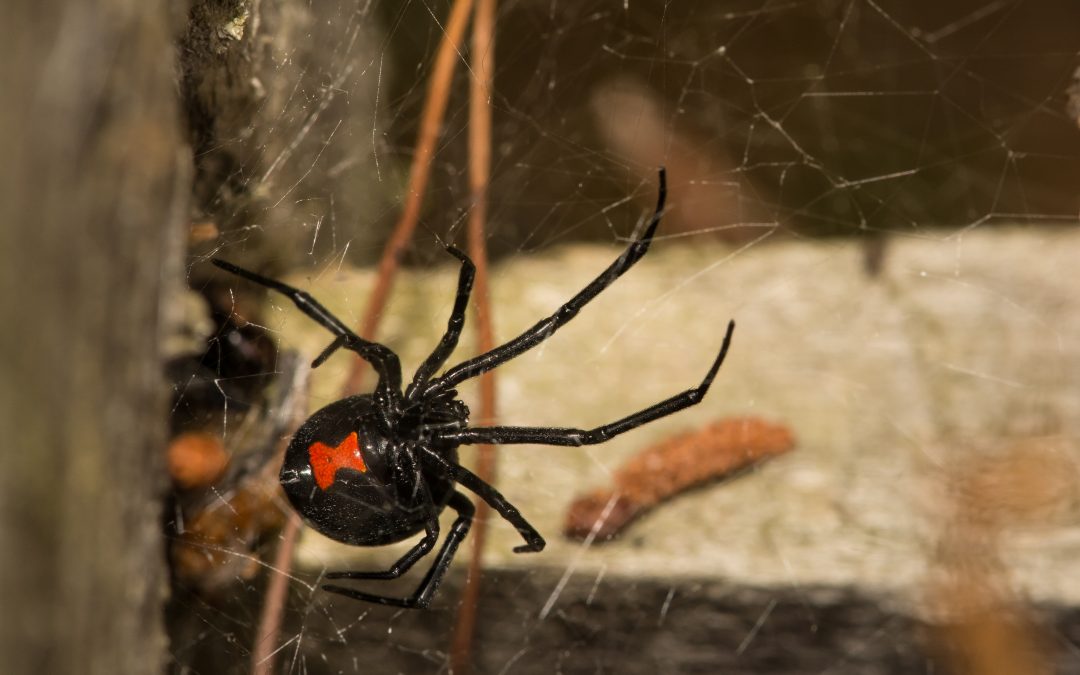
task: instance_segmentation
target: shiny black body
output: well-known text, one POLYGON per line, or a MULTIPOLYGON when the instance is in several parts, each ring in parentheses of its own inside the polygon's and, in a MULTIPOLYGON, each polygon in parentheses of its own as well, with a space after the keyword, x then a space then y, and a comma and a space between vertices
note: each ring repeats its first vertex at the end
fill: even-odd
MULTIPOLYGON (((423 531, 428 520, 429 504, 441 512, 449 501, 454 486, 447 477, 434 473, 425 481, 416 465, 416 453, 409 448, 416 442, 392 437, 389 429, 384 428, 370 394, 339 400, 317 411, 296 432, 287 450, 280 475, 281 483, 291 504, 310 526, 328 537, 351 545, 376 546, 395 543, 423 531), (319 441, 335 447, 352 432, 357 432, 367 470, 363 472, 347 469, 338 470, 332 485, 325 491, 316 484, 310 460, 309 447, 319 441)), ((448 462, 457 464, 456 445, 432 449, 448 462)))
POLYGON ((304 313, 336 336, 312 365, 317 367, 339 348, 349 349, 370 363, 380 376, 373 394, 344 398, 319 410, 297 431, 287 451, 280 479, 292 505, 311 526, 331 538, 353 545, 377 546, 397 542, 421 532, 425 535, 388 570, 372 572, 335 572, 325 575, 330 579, 391 579, 399 577, 434 548, 440 534, 439 514, 448 507, 458 513, 427 575, 412 596, 403 598, 381 596, 334 584, 323 586, 325 590, 361 600, 408 608, 427 607, 471 523, 475 506, 456 486, 472 491, 515 527, 526 543, 514 549, 515 553, 542 551, 545 540, 496 489, 457 463, 458 445, 524 443, 571 446, 601 443, 617 435, 700 402, 720 368, 730 344, 734 323, 730 321, 717 357, 699 385, 614 422, 591 429, 544 427, 468 427, 468 409, 457 397, 456 386, 519 355, 547 339, 583 307, 645 255, 661 219, 666 195, 665 172, 661 170, 658 204, 642 236, 592 282, 552 314, 502 346, 468 360, 434 378, 458 343, 475 271, 472 262, 453 246, 447 250, 462 262, 456 298, 445 335, 403 391, 399 357, 388 347, 359 337, 307 293, 215 258, 215 265, 288 296, 304 313), (315 478, 311 450, 315 444, 337 447, 355 431, 363 464, 336 468, 321 487, 315 478))

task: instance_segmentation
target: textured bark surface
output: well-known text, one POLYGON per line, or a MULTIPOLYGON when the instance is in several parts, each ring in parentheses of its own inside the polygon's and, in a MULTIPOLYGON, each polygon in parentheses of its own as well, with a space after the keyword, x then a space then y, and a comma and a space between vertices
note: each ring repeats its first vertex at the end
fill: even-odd
POLYGON ((370 6, 357 8, 353 2, 299 3, 286 0, 193 0, 178 45, 180 92, 195 163, 192 210, 195 221, 212 223, 225 234, 212 245, 229 245, 228 254, 238 263, 263 265, 270 261, 284 270, 306 263, 311 255, 339 254, 344 245, 360 260, 372 260, 384 235, 371 224, 382 214, 381 232, 389 227, 386 205, 398 189, 392 165, 384 177, 377 169, 382 143, 377 141, 374 99, 384 66, 377 52, 377 30, 370 6), (388 177, 393 189, 379 182, 388 177))
POLYGON ((0 404, 4 467, 0 475, 0 604, 7 609, 0 620, 0 652, 5 673, 152 673, 160 670, 166 649, 161 617, 165 578, 160 531, 160 499, 164 486, 161 456, 167 395, 160 364, 161 295, 182 280, 180 225, 186 217, 189 169, 180 145, 169 4, 131 0, 47 1, 6 6, 5 25, 15 28, 0 43, 0 89, 9 93, 0 111, 0 147, 5 148, 0 174, 0 404))

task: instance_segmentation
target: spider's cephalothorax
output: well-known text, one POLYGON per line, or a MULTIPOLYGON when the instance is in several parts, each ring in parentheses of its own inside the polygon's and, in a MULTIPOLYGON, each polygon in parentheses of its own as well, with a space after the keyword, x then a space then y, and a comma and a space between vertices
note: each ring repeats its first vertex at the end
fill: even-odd
POLYGON ((333 539, 352 545, 377 546, 394 543, 421 532, 425 535, 387 570, 374 572, 335 572, 325 575, 331 579, 394 579, 435 548, 440 533, 439 514, 448 506, 458 514, 432 566, 412 597, 402 598, 375 595, 339 585, 324 585, 325 590, 357 599, 408 608, 427 607, 472 521, 475 506, 457 485, 474 492, 517 529, 525 541, 515 552, 542 551, 545 540, 501 493, 456 462, 459 445, 527 443, 566 446, 593 445, 699 402, 708 390, 728 350, 735 323, 730 321, 717 357, 699 385, 614 422, 592 429, 541 427, 468 427, 469 409, 457 398, 456 385, 494 368, 544 341, 646 253, 661 218, 666 196, 665 172, 661 170, 658 204, 642 236, 590 284, 552 314, 502 346, 468 360, 433 378, 457 345, 476 269, 466 255, 452 246, 447 250, 462 262, 456 298, 446 333, 403 392, 399 357, 386 346, 360 338, 307 293, 215 258, 216 266, 287 295, 303 312, 337 337, 312 363, 315 368, 340 348, 350 349, 372 364, 380 376, 374 393, 337 400, 313 414, 297 431, 287 451, 280 480, 293 508, 314 528, 333 539))

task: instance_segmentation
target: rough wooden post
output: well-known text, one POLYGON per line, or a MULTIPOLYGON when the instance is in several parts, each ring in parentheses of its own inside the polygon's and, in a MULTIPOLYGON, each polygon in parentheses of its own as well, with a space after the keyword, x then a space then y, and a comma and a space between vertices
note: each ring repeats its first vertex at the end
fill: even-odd
POLYGON ((180 151, 169 3, 134 0, 18 0, 5 7, 5 37, 0 42, 0 149, 0 460, 0 670, 11 673, 153 673, 161 670, 166 650, 161 613, 165 582, 160 523, 161 457, 167 410, 160 358, 162 294, 182 280, 179 227, 186 215, 188 169, 180 151))

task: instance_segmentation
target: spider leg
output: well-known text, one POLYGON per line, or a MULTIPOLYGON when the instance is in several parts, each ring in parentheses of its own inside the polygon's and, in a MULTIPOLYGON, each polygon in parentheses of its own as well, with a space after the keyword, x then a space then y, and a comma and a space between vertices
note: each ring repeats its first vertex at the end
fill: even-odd
POLYGON ((347 571, 333 572, 326 574, 326 579, 368 579, 389 580, 398 578, 406 572, 421 558, 429 553, 433 548, 440 534, 440 530, 437 515, 433 514, 425 526, 426 535, 388 569, 384 571, 363 572, 359 571, 347 571))
POLYGON ((445 474, 456 482, 474 492, 502 517, 513 525, 526 542, 525 545, 518 546, 513 549, 515 553, 543 551, 546 543, 542 536, 501 493, 492 486, 464 467, 449 462, 431 450, 423 447, 424 457, 436 463, 445 474))
POLYGON ((517 337, 490 351, 459 364, 429 384, 422 395, 429 396, 439 391, 444 391, 452 388, 461 382, 484 373, 536 346, 548 338, 559 328, 575 317, 580 309, 610 285, 645 255, 648 250, 661 218, 666 199, 666 172, 662 167, 659 172, 659 194, 656 208, 641 238, 630 244, 623 254, 581 291, 558 309, 550 316, 540 321, 517 337))
POLYGON ((313 367, 317 367, 338 349, 344 347, 353 351, 373 365, 380 377, 378 388, 393 398, 399 397, 402 379, 399 359, 395 353, 387 347, 379 343, 366 340, 358 336, 308 293, 286 284, 239 267, 226 261, 215 258, 210 261, 220 268, 285 295, 306 315, 324 327, 336 336, 334 341, 313 361, 313 367))
POLYGON ((493 426, 487 427, 469 428, 441 434, 439 439, 460 444, 537 444, 561 446, 577 446, 601 443, 613 437, 698 403, 705 396, 727 353, 734 328, 734 322, 730 321, 720 352, 712 366, 699 386, 685 391, 638 412, 611 423, 588 430, 573 428, 493 426))
POLYGON ((475 266, 465 253, 452 246, 447 246, 446 251, 461 261, 455 302, 446 331, 436 348, 418 368, 411 383, 406 390, 405 397, 409 401, 415 398, 417 393, 423 390, 431 377, 445 362, 457 345, 465 320, 465 315, 475 275, 475 266))
POLYGON ((462 493, 455 491, 451 496, 449 504, 458 514, 431 568, 412 596, 405 598, 398 598, 375 595, 336 585, 323 585, 323 590, 359 600, 385 605, 411 609, 420 609, 428 607, 460 544, 469 531, 475 510, 471 501, 462 493))
POLYGON ((424 507, 427 513, 425 525, 425 536, 402 556, 387 570, 371 572, 352 571, 334 572, 326 574, 327 579, 371 579, 388 580, 398 578, 406 572, 420 559, 432 550, 440 534, 438 515, 440 510, 436 508, 429 490, 423 478, 413 452, 404 452, 394 461, 402 464, 401 471, 412 475, 416 488, 423 494, 424 507))

